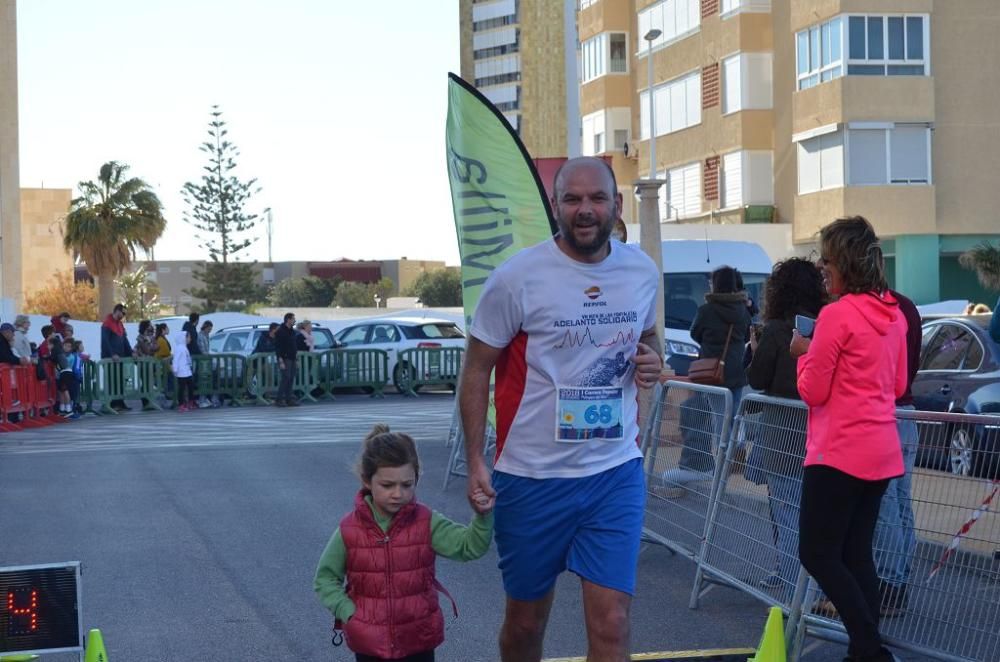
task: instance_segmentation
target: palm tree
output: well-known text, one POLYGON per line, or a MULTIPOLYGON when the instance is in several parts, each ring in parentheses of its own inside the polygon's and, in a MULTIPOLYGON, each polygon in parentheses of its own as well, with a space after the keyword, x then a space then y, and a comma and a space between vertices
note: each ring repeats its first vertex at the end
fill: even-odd
POLYGON ((97 181, 83 181, 78 184, 81 196, 72 201, 70 211, 66 218, 64 246, 82 258, 90 272, 97 280, 99 300, 99 314, 109 314, 114 304, 114 279, 126 269, 135 258, 137 249, 150 251, 166 227, 160 200, 145 181, 138 178, 124 178, 128 165, 112 161, 102 165, 97 181))
POLYGON ((1000 246, 996 246, 984 241, 961 255, 959 261, 962 267, 976 272, 979 281, 984 288, 993 291, 1000 291, 1000 246))

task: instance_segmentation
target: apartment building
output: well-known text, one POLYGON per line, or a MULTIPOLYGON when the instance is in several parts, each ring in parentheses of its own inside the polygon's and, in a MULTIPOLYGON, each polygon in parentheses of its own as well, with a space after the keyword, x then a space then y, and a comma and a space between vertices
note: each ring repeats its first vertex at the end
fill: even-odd
POLYGON ((21 263, 19 154, 18 145, 18 106, 16 5, 15 0, 0 0, 0 312, 8 315, 23 302, 21 263))
POLYGON ((971 273, 958 267, 957 255, 983 240, 1000 240, 1000 225, 994 211, 1000 202, 1000 188, 990 183, 990 166, 1000 144, 1000 69, 984 64, 1000 61, 1000 48, 989 27, 1000 22, 1000 4, 992 0, 937 1, 922 0, 581 0, 578 15, 581 60, 581 147, 584 154, 609 155, 623 191, 633 180, 653 175, 667 182, 661 192, 661 219, 666 223, 790 223, 792 240, 803 250, 814 243, 819 228, 837 216, 863 213, 883 236, 891 282, 919 302, 953 298, 988 300, 971 273), (649 167, 651 139, 655 140, 656 164, 649 167), (652 87, 647 81, 652 58, 652 87))
POLYGON ((476 87, 498 108, 519 136, 533 159, 576 156, 579 150, 579 116, 576 47, 576 0, 459 0, 462 78, 476 87))

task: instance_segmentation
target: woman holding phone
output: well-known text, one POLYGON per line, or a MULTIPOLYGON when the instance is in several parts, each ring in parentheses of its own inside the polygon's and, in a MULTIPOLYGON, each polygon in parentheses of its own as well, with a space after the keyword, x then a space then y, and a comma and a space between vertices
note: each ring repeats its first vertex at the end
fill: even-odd
POLYGON ((820 232, 820 265, 828 294, 837 300, 821 309, 811 341, 794 331, 789 351, 797 358, 798 391, 809 408, 808 427, 801 499, 799 555, 802 563, 837 608, 849 636, 848 658, 859 662, 895 660, 894 655, 883 646, 879 631, 880 597, 871 544, 882 495, 890 479, 903 475, 904 468, 895 418, 895 401, 907 387, 906 321, 888 287, 878 237, 865 217, 839 218, 820 232))

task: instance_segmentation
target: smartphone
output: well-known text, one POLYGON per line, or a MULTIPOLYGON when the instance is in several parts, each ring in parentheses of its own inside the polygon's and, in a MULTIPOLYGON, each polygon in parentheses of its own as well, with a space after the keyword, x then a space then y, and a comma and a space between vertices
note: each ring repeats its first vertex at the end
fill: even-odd
POLYGON ((815 326, 815 319, 802 315, 795 315, 795 328, 799 333, 802 336, 806 338, 811 338, 814 332, 815 326))

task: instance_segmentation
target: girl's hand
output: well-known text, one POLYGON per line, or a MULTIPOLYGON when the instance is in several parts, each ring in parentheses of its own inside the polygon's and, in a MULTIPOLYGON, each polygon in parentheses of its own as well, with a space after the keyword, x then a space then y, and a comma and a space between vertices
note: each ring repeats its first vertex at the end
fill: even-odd
POLYGON ((793 329, 791 342, 789 348, 789 352, 793 358, 797 358, 807 353, 811 343, 811 339, 802 336, 797 329, 793 329))
POLYGON ((471 495, 470 500, 475 504, 477 512, 482 515, 488 514, 492 510, 495 500, 494 498, 489 496, 481 489, 476 489, 471 495))

